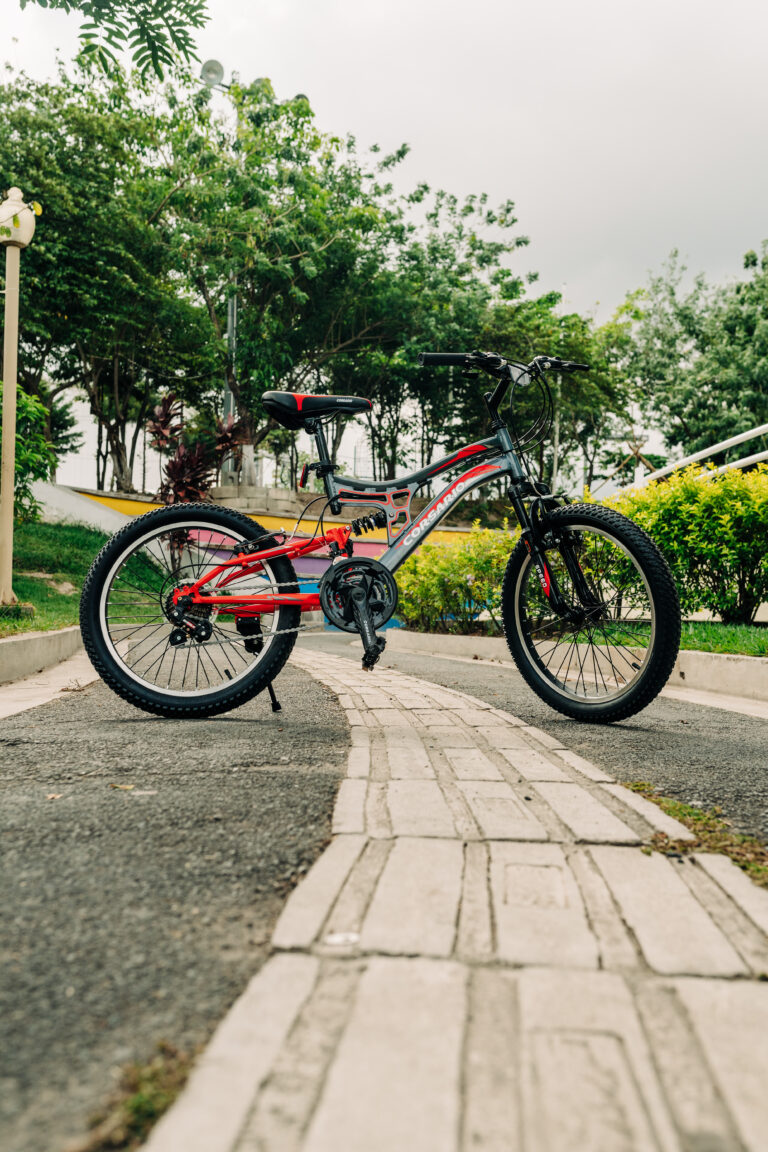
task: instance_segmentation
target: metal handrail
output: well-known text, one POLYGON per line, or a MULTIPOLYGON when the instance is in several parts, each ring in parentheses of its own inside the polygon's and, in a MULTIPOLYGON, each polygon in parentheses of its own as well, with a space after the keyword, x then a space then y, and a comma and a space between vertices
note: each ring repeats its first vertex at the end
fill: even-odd
MULTIPOLYGON (((680 470, 690 464, 698 461, 743 442, 768 434, 768 424, 764 424, 754 429, 739 434, 708 448, 695 453, 644 477, 625 487, 641 487, 653 480, 657 480, 680 470)), ((715 475, 730 469, 747 465, 768 459, 768 452, 747 457, 735 462, 729 463, 702 475, 715 475)))

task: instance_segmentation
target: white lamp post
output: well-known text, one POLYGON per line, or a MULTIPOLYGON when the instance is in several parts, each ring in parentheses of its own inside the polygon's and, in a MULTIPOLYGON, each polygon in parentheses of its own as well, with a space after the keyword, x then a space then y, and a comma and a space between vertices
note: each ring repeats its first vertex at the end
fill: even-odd
POLYGON ((2 452, 0 468, 0 605, 13 604, 17 601, 12 589, 13 525, 14 499, 18 330, 20 250, 31 242, 35 228, 35 214, 25 203, 20 188, 14 187, 9 190, 7 198, 0 203, 0 243, 6 247, 6 261, 3 362, 2 452))

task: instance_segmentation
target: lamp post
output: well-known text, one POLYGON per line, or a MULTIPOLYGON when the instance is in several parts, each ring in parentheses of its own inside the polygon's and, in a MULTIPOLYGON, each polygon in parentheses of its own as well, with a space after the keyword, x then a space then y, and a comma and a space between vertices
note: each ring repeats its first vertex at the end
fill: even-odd
POLYGON ((0 605, 10 605, 17 602, 12 587, 13 528, 15 464, 16 411, 20 250, 31 242, 35 228, 35 216, 31 208, 25 205, 20 188, 11 187, 6 200, 0 202, 0 243, 6 246, 6 270, 4 320, 2 442, 0 472, 0 605))

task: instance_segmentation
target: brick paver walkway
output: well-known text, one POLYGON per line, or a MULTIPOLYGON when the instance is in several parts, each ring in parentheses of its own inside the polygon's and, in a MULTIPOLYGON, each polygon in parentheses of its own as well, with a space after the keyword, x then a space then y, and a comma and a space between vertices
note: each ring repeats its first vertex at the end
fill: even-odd
POLYGON ((220 1026, 181 1099, 156 1129, 147 1152, 492 1152, 765 1152, 768 1141, 768 982, 768 896, 723 856, 668 857, 642 849, 657 830, 681 839, 689 832, 546 734, 472 698, 395 672, 364 673, 352 661, 304 650, 293 659, 338 693, 353 730, 347 777, 337 795, 332 843, 288 901, 274 934, 274 953, 220 1026))

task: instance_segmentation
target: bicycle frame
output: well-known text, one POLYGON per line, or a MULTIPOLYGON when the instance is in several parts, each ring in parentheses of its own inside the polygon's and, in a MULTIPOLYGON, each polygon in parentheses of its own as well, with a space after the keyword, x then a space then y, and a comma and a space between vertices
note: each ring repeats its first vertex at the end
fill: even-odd
MULTIPOLYGON (((471 490, 506 475, 510 481, 510 500, 525 535, 532 527, 524 502, 526 496, 535 495, 514 450, 508 429, 501 423, 490 438, 464 447, 416 473, 387 483, 372 483, 346 478, 337 482, 321 423, 308 428, 315 437, 320 461, 313 466, 322 477, 331 509, 337 514, 344 505, 365 505, 382 510, 386 513, 388 546, 378 561, 394 573, 457 503, 471 490), (411 517, 411 502, 416 492, 430 480, 453 468, 464 460, 480 461, 458 476, 415 517, 411 517)), ((228 588, 238 579, 258 572, 263 562, 282 557, 294 560, 329 547, 335 556, 349 547, 352 531, 348 524, 309 539, 291 539, 273 548, 241 553, 216 565, 191 584, 182 586, 173 592, 174 603, 184 596, 187 603, 216 607, 221 613, 243 617, 255 617, 273 612, 279 606, 292 605, 304 612, 321 610, 319 593, 268 592, 260 595, 210 594, 205 589, 213 582, 216 590, 228 588)))

